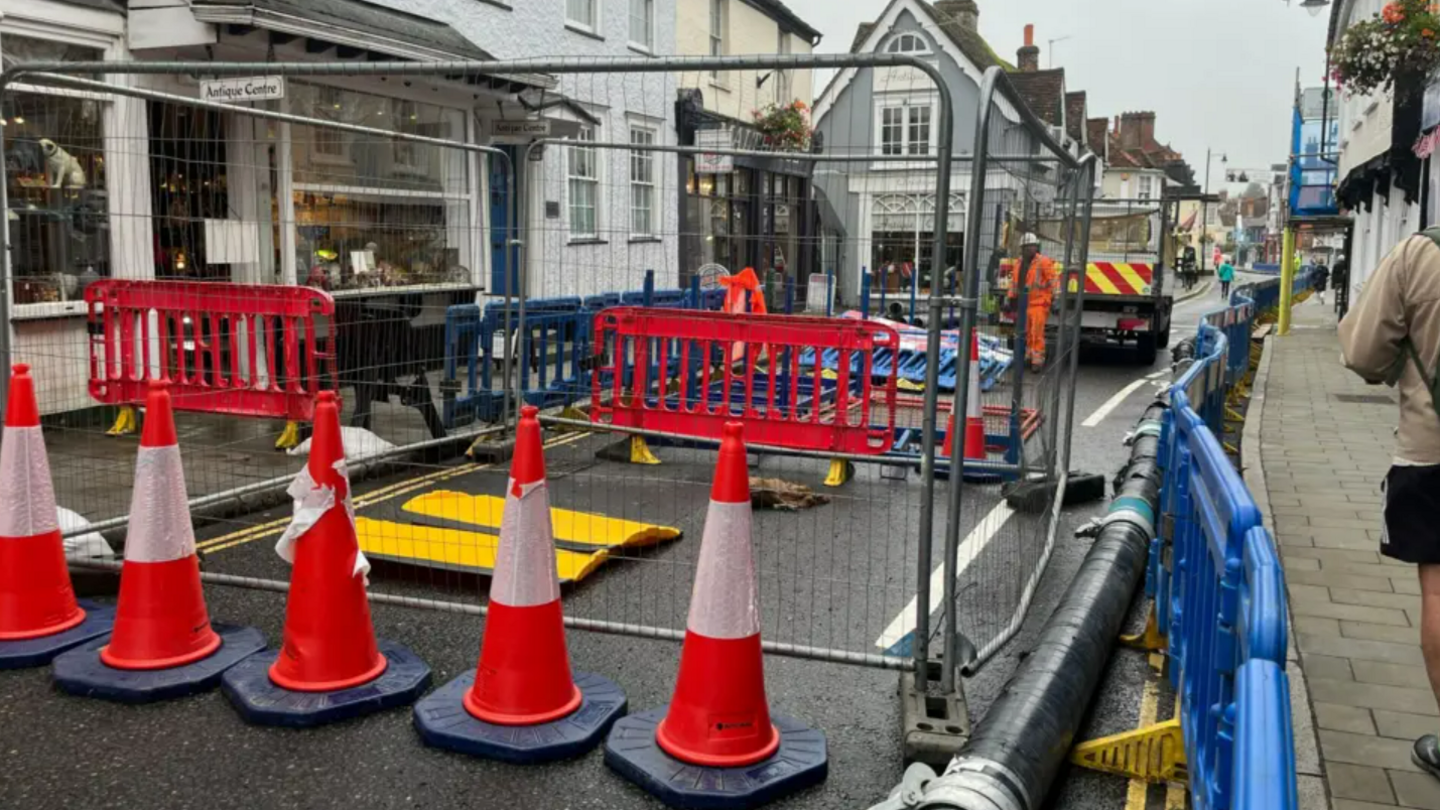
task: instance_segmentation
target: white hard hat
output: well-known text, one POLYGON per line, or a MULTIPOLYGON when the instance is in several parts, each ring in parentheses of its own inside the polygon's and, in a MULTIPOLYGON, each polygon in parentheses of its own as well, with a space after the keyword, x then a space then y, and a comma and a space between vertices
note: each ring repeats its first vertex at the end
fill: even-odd
POLYGON ((1039 238, 1033 233, 1026 232, 1022 237, 1021 242, 1021 247, 1032 245, 1038 246, 1040 243, 1039 238))

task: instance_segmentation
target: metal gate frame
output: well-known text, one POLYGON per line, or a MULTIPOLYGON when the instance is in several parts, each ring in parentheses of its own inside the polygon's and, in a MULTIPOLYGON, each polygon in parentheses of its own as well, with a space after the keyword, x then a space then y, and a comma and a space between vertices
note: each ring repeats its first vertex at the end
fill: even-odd
MULTIPOLYGON (((986 174, 989 163, 1055 161, 1089 180, 1084 229, 1089 240, 1089 196, 1093 196, 1095 156, 1077 159, 1062 150, 997 67, 989 69, 982 80, 974 157, 953 157, 955 111, 951 92, 937 66, 907 53, 822 55, 576 59, 538 59, 484 62, 478 61, 342 63, 264 63, 265 73, 288 76, 459 76, 528 73, 568 74, 908 67, 919 71, 933 80, 938 100, 937 144, 933 161, 938 167, 971 161, 972 177, 966 230, 965 267, 977 268, 986 174), (989 126, 997 92, 1010 101, 1042 148, 1054 157, 990 155, 989 126)), ((192 74, 199 70, 214 76, 251 75, 257 70, 257 62, 41 62, 14 66, 0 74, 0 95, 23 76, 97 92, 236 111, 232 106, 73 76, 192 74)), ((923 417, 922 480, 916 579, 916 603, 928 605, 934 507, 939 352, 928 353, 923 417)), ((918 610, 911 659, 783 644, 766 644, 774 653, 914 672, 918 692, 926 689, 931 631, 928 611, 918 610)), ((243 110, 247 115, 497 155, 509 165, 514 236, 509 243, 523 257, 526 223, 516 169, 502 149, 333 122, 317 122, 301 116, 264 110, 243 110)), ((958 476, 952 476, 944 552, 946 611, 941 690, 956 693, 955 673, 959 668, 954 593, 963 487, 958 476)), ((979 292, 979 272, 970 272, 964 296, 950 298, 930 293, 929 345, 940 346, 942 328, 938 314, 947 306, 960 308, 962 335, 974 328, 979 292)), ((933 256, 944 256, 950 205, 950 170, 936 170, 933 256)), ((9 254, 0 250, 0 353, 9 357, 12 304, 9 254)), ((566 623, 579 628, 653 638, 678 638, 681 634, 662 628, 574 618, 566 623)), ((210 505, 285 487, 288 476, 194 499, 191 506, 210 505)), ((481 606, 372 594, 373 600, 467 613, 485 612, 481 606)), ((210 573, 207 580, 284 591, 286 583, 210 573)), ((656 146, 649 148, 683 154, 711 153, 773 157, 774 152, 656 146)), ((1072 353, 1063 458, 1068 462, 1076 367, 1072 353)), ((1051 518, 1046 556, 1054 541, 1065 484, 1064 465, 1051 518)), ((518 293, 519 330, 524 330, 526 273, 518 273, 520 290, 510 291, 507 271, 506 300, 518 293)), ((1036 573, 1010 626, 1017 630, 1044 565, 1036 573)), ((957 359, 962 368, 970 363, 970 341, 961 339, 957 359)), ((125 517, 90 525, 88 531, 122 527, 125 517)), ((962 385, 956 393, 955 409, 964 412, 968 391, 962 385)), ((0 208, 7 207, 4 165, 0 165, 0 208)), ((0 217, 0 244, 8 244, 8 222, 0 217)), ((856 159, 852 156, 808 155, 806 160, 856 159)), ((593 147, 636 150, 636 144, 597 144, 593 147)), ((507 391, 515 378, 508 358, 504 372, 507 391)), ((510 422, 509 404, 503 424, 482 432, 507 431, 510 422)), ((395 449, 399 453, 438 443, 430 441, 395 449)), ((963 451, 957 441, 952 465, 959 465, 963 451)), ((0 397, 9 383, 0 374, 0 397)))

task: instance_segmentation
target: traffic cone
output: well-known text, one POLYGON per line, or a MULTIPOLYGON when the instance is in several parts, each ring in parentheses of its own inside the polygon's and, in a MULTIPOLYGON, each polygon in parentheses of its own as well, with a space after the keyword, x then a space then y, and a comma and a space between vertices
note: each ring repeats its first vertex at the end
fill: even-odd
POLYGON ((295 518, 277 543, 277 552, 293 565, 281 653, 269 670, 269 678, 283 689, 305 692, 337 691, 369 682, 384 673, 387 664, 377 645, 367 600, 365 576, 370 568, 356 540, 335 392, 320 392, 314 415, 314 433, 307 465, 289 489, 297 504, 295 518))
POLYGON ((425 743, 482 757, 520 763, 538 763, 576 756, 593 748, 627 708, 624 694, 615 683, 592 673, 572 673, 565 638, 544 459, 536 406, 523 406, 518 424, 510 477, 508 481, 484 634, 477 667, 427 696, 415 707, 414 722, 425 743))
POLYGON ((116 619, 110 643, 100 651, 100 660, 109 667, 127 670, 158 670, 183 666, 207 657, 220 647, 221 638, 211 627, 199 577, 199 566, 167 381, 151 381, 147 395, 146 414, 138 455, 116 619))
MULTIPOLYGON (((978 332, 972 329, 972 346, 968 378, 968 390, 965 429, 964 459, 972 460, 984 460, 988 457, 985 444, 986 440, 981 398, 978 332)), ((951 458, 953 453, 953 438, 956 434, 956 415, 952 408, 949 424, 941 452, 946 460, 951 458)))
POLYGON ((517 429, 515 453, 507 489, 497 559, 491 584, 489 608, 474 686, 464 697, 464 708, 475 718, 498 725, 536 725, 564 717, 579 707, 583 696, 572 680, 564 631, 540 429, 535 406, 524 406, 517 429))
POLYGON ((770 713, 766 696, 754 560, 752 554, 750 493, 741 423, 725 424, 697 567, 680 666, 670 706, 637 714, 618 720, 607 741, 605 763, 673 807, 750 808, 823 781, 829 768, 825 735, 792 719, 770 713), (732 769, 743 769, 744 777, 734 778, 732 769))
POLYGON ((317 397, 309 458, 287 491, 294 500, 294 517, 276 545, 278 555, 293 564, 281 650, 251 656, 224 673, 222 690, 242 716, 251 723, 306 728, 412 703, 430 684, 431 668, 404 645, 375 637, 366 591, 369 566, 357 542, 336 394, 325 390, 317 397))
POLYGON ((755 574, 751 545, 751 506, 745 447, 740 423, 727 423, 724 429, 699 558, 678 678, 669 711, 657 730, 657 742, 666 753, 684 762, 711 767, 741 767, 770 757, 779 746, 779 734, 771 722, 765 692, 755 574))
POLYGON ((26 640, 58 634, 82 624, 87 614, 77 603, 68 573, 34 386, 27 364, 13 366, 0 451, 0 642, 26 640))

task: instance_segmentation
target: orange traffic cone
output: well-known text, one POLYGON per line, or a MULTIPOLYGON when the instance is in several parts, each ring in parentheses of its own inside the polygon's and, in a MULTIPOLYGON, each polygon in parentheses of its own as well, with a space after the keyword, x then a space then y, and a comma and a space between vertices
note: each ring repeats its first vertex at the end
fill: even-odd
MULTIPOLYGON (((968 378, 968 390, 965 429, 964 459, 984 460, 988 457, 985 445, 985 431, 981 398, 978 332, 972 330, 972 344, 968 378)), ((948 460, 953 455, 953 438, 956 434, 956 413, 952 410, 942 450, 943 457, 948 460)))
POLYGON ((680 667, 669 708, 634 714, 617 722, 606 743, 606 763, 673 807, 751 808, 823 780, 829 767, 824 735, 793 720, 770 713, 766 696, 754 560, 752 554, 750 492, 741 423, 725 424, 698 561, 680 667), (743 778, 731 778, 729 769, 745 768, 743 778), (755 765, 765 759, 783 765, 755 765), (694 774, 695 767, 718 772, 694 774))
POLYGON ((146 416, 138 454, 116 618, 108 644, 102 639, 66 653, 54 660, 55 683, 71 693, 129 702, 145 702, 191 694, 216 686, 225 669, 265 647, 264 635, 254 628, 211 626, 202 588, 180 451, 178 445, 167 381, 151 381, 146 400, 146 416))
POLYGON ((87 613, 76 602, 68 572, 33 382, 28 365, 18 364, 13 367, 0 450, 0 642, 32 639, 61 633, 82 624, 87 613))
POLYGON ((509 479, 478 667, 437 690, 415 706, 415 724, 425 743, 482 757, 521 763, 552 761, 581 754, 593 747, 627 707, 620 687, 599 675, 571 672, 564 629, 540 427, 535 406, 523 406, 517 429, 514 458, 509 479), (496 726, 526 726, 527 733, 511 733, 496 726))
POLYGON ((751 545, 751 506, 745 447, 739 422, 725 425, 701 549, 678 678, 668 714, 656 732, 662 750, 682 761, 713 767, 737 767, 752 764, 776 752, 780 738, 770 719, 765 690, 754 566, 751 545))
POLYGON ((213 653, 221 645, 221 638, 211 627, 199 577, 199 567, 181 459, 173 419, 168 383, 152 380, 146 400, 146 416, 138 455, 116 621, 110 644, 100 651, 100 660, 109 667, 130 670, 168 669, 192 663, 213 653))
POLYGON ((309 458, 288 490, 294 501, 294 517, 276 545, 277 554, 293 565, 281 650, 253 656, 224 673, 223 691, 240 713, 250 723, 307 728, 411 703, 429 685, 429 666, 405 646, 375 637, 366 590, 366 576, 371 569, 357 542, 336 394, 325 390, 318 395, 309 458))
POLYGON ((524 406, 517 430, 515 453, 507 490, 498 553, 491 585, 489 609, 474 686, 464 699, 465 709, 478 719, 500 725, 531 725, 549 722, 574 712, 583 698, 572 680, 563 625, 543 453, 536 407, 524 406))
POLYGON ((269 671, 270 679, 287 690, 311 692, 341 690, 371 681, 386 670, 386 659, 378 650, 366 595, 365 576, 370 569, 356 539, 335 393, 321 392, 315 409, 314 430, 308 463, 289 490, 298 503, 295 518, 277 543, 277 552, 293 565, 281 653, 269 671))

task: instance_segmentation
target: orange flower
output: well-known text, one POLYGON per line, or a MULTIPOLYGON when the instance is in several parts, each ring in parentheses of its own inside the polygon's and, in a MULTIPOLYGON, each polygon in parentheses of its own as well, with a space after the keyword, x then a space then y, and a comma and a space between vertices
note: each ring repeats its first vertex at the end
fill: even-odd
POLYGON ((1435 32, 1428 28, 1424 28, 1421 32, 1422 37, 1427 38, 1432 38, 1435 36, 1435 32))
POLYGON ((1382 17, 1385 22, 1393 25, 1403 21, 1405 18, 1405 12, 1398 3, 1392 2, 1384 7, 1382 11, 1382 17))

